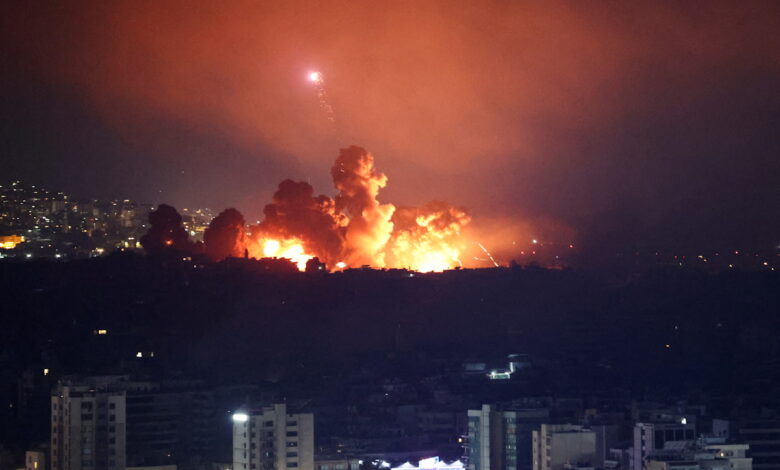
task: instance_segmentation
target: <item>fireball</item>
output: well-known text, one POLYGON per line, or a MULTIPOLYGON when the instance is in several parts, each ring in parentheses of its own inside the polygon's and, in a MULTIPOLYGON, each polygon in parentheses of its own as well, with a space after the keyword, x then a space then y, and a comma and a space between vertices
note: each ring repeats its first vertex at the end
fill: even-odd
POLYGON ((315 256, 306 253, 301 241, 294 238, 293 239, 281 240, 269 238, 262 238, 255 244, 253 244, 248 248, 252 257, 257 258, 283 258, 288 259, 294 263, 301 272, 305 270, 307 262, 315 256))

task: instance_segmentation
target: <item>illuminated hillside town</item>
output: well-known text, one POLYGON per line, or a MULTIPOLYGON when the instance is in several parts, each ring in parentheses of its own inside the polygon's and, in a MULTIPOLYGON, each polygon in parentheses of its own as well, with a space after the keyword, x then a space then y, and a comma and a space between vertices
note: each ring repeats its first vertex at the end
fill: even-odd
MULTIPOLYGON (((155 206, 126 199, 101 201, 93 199, 78 199, 62 192, 54 192, 18 181, 0 185, 0 257, 23 259, 80 259, 103 255, 118 250, 141 250, 140 238, 147 231, 149 214, 155 206)), ((197 209, 191 210, 184 208, 183 212, 183 225, 193 238, 202 240, 203 232, 213 217, 209 209, 197 209)))

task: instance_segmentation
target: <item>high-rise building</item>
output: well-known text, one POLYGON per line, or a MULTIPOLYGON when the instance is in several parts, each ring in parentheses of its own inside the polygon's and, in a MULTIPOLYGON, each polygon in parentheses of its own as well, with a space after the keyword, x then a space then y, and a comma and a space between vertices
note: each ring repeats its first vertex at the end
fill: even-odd
MULTIPOLYGON (((52 462, 56 459, 55 441, 74 458, 74 444, 68 444, 62 433, 80 433, 82 437, 72 437, 84 448, 78 451, 86 463, 94 461, 97 466, 105 446, 109 445, 108 456, 121 455, 121 460, 108 458, 122 467, 175 465, 184 470, 195 468, 201 462, 210 460, 214 449, 215 422, 210 390, 204 389, 200 382, 183 380, 161 382, 151 381, 132 381, 128 375, 72 377, 61 380, 52 398, 52 462), (80 418, 87 421, 69 430, 57 423, 68 417, 74 427, 80 418), (71 407, 80 406, 84 412, 69 411, 65 402, 67 396, 71 407), (111 403, 105 404, 106 396, 115 397, 111 403), (76 398, 82 401, 75 405, 76 398)), ((69 467, 62 466, 51 470, 64 470, 69 467)), ((89 466, 85 463, 74 467, 89 466)))
POLYGON ((695 424, 688 422, 686 418, 681 418, 678 420, 673 420, 664 422, 636 423, 634 427, 633 446, 633 461, 632 470, 642 470, 646 469, 646 463, 648 456, 664 448, 667 442, 672 442, 691 441, 695 440, 695 424))
POLYGON ((93 384, 76 383, 61 381, 56 388, 51 399, 51 470, 117 470, 124 469, 126 464, 125 447, 125 392, 93 384))
POLYGON ((286 404, 276 404, 259 410, 235 413, 233 417, 233 470, 314 470, 314 426, 312 414, 287 414, 286 404))
POLYGON ((545 409, 526 409, 499 411, 492 405, 483 405, 481 409, 475 410, 468 410, 468 439, 466 448, 467 452, 466 458, 468 470, 530 470, 531 464, 531 435, 533 428, 549 417, 549 411, 545 409))
MULTIPOLYGON (((192 388, 170 385, 170 388, 161 387, 156 383, 149 383, 146 388, 127 388, 127 462, 129 466, 152 466, 176 464, 178 468, 186 470, 195 467, 198 461, 205 460, 211 455, 214 438, 214 411, 212 403, 212 394, 207 390, 199 390, 197 384, 192 388)), ((127 384, 130 387, 137 384, 127 384)))
POLYGON ((533 432, 533 470, 564 470, 564 468, 580 467, 583 463, 589 466, 593 466, 597 457, 597 436, 595 431, 579 425, 567 424, 542 424, 540 430, 533 432))

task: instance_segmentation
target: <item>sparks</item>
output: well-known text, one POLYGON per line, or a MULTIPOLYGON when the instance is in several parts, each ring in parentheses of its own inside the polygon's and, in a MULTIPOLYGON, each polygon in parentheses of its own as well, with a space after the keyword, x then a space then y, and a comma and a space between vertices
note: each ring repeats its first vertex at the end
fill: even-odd
POLYGON ((479 241, 475 241, 475 244, 481 248, 484 253, 488 256, 489 260, 493 263, 495 267, 499 267, 499 265, 495 260, 491 254, 479 241))

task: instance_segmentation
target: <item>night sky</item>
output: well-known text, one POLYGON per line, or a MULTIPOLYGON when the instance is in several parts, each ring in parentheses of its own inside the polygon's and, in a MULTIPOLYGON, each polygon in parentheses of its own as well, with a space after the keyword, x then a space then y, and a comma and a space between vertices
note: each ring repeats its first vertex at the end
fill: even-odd
POLYGON ((288 177, 311 182, 319 193, 334 193, 328 171, 340 149, 354 143, 370 150, 389 181, 379 199, 398 204, 418 204, 438 198, 469 208, 475 219, 508 220, 572 234, 580 241, 653 247, 771 248, 780 243, 780 2, 523 2, 515 1, 369 2, 139 1, 126 2, 16 2, 2 7, 0 183, 18 178, 85 197, 115 197, 187 207, 238 208, 252 221, 257 220, 279 181, 288 177), (321 71, 335 121, 330 121, 307 74, 321 71))

